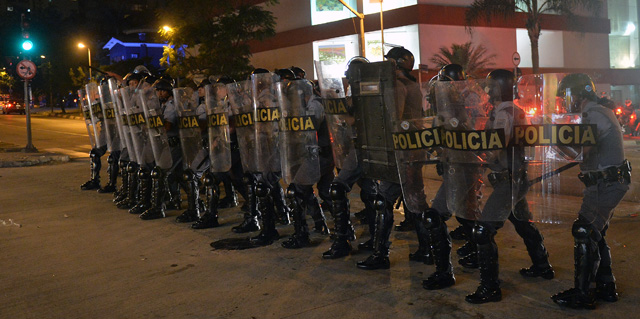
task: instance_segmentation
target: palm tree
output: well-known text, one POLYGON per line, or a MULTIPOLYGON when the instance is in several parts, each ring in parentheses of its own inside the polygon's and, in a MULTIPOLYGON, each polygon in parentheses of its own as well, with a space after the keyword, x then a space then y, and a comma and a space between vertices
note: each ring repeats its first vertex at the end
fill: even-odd
POLYGON ((567 19, 571 19, 574 15, 573 11, 579 7, 583 8, 592 13, 597 15, 600 11, 602 4, 602 0, 474 0, 466 14, 466 23, 469 31, 471 26, 483 17, 490 23, 492 18, 499 16, 506 18, 514 17, 516 12, 521 12, 526 13, 527 19, 525 24, 527 29, 531 44, 531 48, 533 71, 534 75, 539 72, 539 51, 538 46, 541 29, 541 15, 550 13, 564 15, 567 19))
POLYGON ((452 63, 461 65, 467 73, 473 77, 483 77, 482 71, 495 64, 491 61, 496 57, 496 54, 487 55, 487 49, 481 44, 473 48, 471 41, 463 44, 452 44, 450 48, 444 47, 445 46, 439 48, 439 53, 435 54, 430 60, 432 62, 439 68, 452 63))

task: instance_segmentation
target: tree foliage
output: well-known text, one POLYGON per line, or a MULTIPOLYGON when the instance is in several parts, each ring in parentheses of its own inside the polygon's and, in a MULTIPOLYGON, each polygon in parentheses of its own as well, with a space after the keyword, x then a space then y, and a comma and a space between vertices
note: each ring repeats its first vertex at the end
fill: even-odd
POLYGON ((466 14, 466 22, 469 32, 472 24, 476 23, 483 18, 490 23, 492 19, 499 17, 506 18, 511 18, 515 16, 516 12, 521 12, 526 14, 527 18, 525 23, 531 43, 533 71, 536 75, 539 71, 539 54, 538 45, 541 32, 541 22, 542 14, 558 14, 562 15, 569 20, 569 24, 576 25, 577 22, 573 19, 575 15, 575 10, 582 8, 593 14, 597 14, 601 11, 602 5, 602 0, 474 0, 466 14))
MULTIPOLYGON (((162 21, 167 21, 172 28, 170 32, 160 31, 170 45, 164 52, 161 64, 166 67, 169 74, 175 77, 191 77, 195 74, 214 75, 228 75, 238 79, 244 78, 253 68, 250 64, 251 50, 248 42, 252 40, 261 40, 274 35, 276 22, 271 12, 260 6, 246 4, 241 0, 201 0, 189 1, 187 6, 182 0, 175 0, 170 2, 166 9, 161 11, 159 15, 162 21)), ((278 3, 277 0, 266 1, 266 6, 278 3)))
POLYGON ((432 62, 439 68, 440 68, 448 64, 458 64, 462 66, 467 73, 473 77, 479 78, 483 77, 483 71, 496 64, 492 62, 496 58, 496 54, 489 54, 485 46, 481 44, 473 48, 471 41, 463 44, 452 44, 450 48, 443 46, 439 48, 439 53, 435 54, 430 60, 432 62))

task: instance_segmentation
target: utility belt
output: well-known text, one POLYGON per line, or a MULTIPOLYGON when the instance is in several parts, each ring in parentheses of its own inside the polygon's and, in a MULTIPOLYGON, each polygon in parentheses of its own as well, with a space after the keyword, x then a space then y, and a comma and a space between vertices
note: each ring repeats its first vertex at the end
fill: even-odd
POLYGON ((170 147, 176 147, 180 145, 180 141, 179 137, 175 136, 171 136, 173 137, 168 137, 168 143, 170 147))
POLYGON ((629 184, 631 181, 631 172, 632 168, 630 163, 626 159, 622 165, 609 167, 601 171, 589 172, 584 173, 582 172, 578 175, 579 179, 584 183, 586 187, 597 185, 601 181, 609 183, 625 183, 629 184))

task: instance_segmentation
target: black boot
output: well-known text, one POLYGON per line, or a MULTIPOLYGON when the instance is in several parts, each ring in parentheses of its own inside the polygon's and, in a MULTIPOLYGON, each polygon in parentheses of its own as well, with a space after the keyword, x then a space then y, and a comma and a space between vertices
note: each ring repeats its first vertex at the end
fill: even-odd
POLYGON ((496 231, 492 226, 485 224, 476 224, 473 231, 473 237, 478 244, 477 246, 478 262, 480 270, 480 285, 474 293, 466 296, 465 300, 470 303, 477 304, 481 304, 489 302, 496 302, 502 300, 501 290, 499 284, 499 278, 498 249, 494 239, 496 231))
POLYGON ((466 233, 465 235, 464 227, 461 225, 460 225, 452 231, 450 233, 450 237, 454 240, 466 240, 467 238, 466 233))
POLYGON ((274 203, 271 195, 273 192, 267 185, 259 181, 256 185, 256 196, 258 209, 262 218, 262 228, 260 232, 257 236, 250 238, 250 242, 254 245, 263 246, 271 245, 275 240, 279 239, 279 234, 276 228, 276 213, 274 207, 274 203))
POLYGON ((453 267, 451 263, 451 239, 447 231, 447 227, 444 221, 436 210, 432 209, 428 209, 424 214, 424 224, 430 239, 432 246, 434 262, 437 270, 422 282, 424 288, 428 290, 435 290, 449 287, 455 285, 455 278, 453 274, 453 267))
POLYGON ((245 183, 247 187, 247 196, 249 211, 244 213, 244 217, 243 222, 239 225, 232 227, 232 231, 236 233, 244 233, 256 231, 260 230, 259 220, 259 213, 257 207, 257 202, 255 192, 255 181, 253 177, 248 174, 245 178, 245 183))
POLYGON ((151 207, 151 177, 149 171, 145 168, 141 168, 138 173, 138 197, 139 199, 137 204, 129 210, 129 213, 132 214, 140 215, 151 207))
POLYGON ((114 193, 114 198, 112 202, 117 203, 123 200, 127 197, 128 193, 129 183, 129 177, 127 167, 129 162, 125 161, 120 161, 119 164, 120 176, 121 174, 122 182, 121 187, 115 192, 114 193))
POLYGON ((100 171, 100 158, 97 153, 96 149, 92 149, 90 153, 90 165, 91 175, 90 180, 81 185, 81 190, 92 190, 100 188, 100 175, 99 177, 100 171))
POLYGON ((164 172, 161 168, 156 166, 151 172, 152 183, 151 202, 151 207, 139 216, 142 220, 149 220, 163 218, 165 217, 165 206, 164 199, 166 192, 166 176, 164 172))
POLYGON ((598 268, 599 256, 598 241, 593 237, 598 237, 595 230, 593 230, 591 225, 580 217, 573 225, 572 232, 575 240, 574 251, 575 270, 574 279, 574 288, 561 292, 551 297, 552 300, 559 305, 574 308, 596 309, 595 298, 593 294, 589 289, 589 285, 595 274, 595 270, 598 268))
POLYGON ((553 279, 555 274, 553 269, 548 260, 548 253, 544 245, 542 235, 534 224, 528 220, 519 220, 512 214, 510 214, 509 219, 514 226, 517 233, 523 240, 532 262, 532 266, 520 269, 520 274, 525 277, 541 277, 545 279, 553 279))
POLYGON ((166 210, 181 210, 182 198, 180 188, 184 189, 186 193, 188 188, 187 183, 182 180, 182 174, 178 173, 179 170, 176 168, 168 174, 167 179, 167 193, 168 195, 166 203, 166 210))
POLYGON ((598 243, 598 248, 601 260, 595 276, 596 288, 595 293, 597 299, 609 302, 616 302, 618 299, 618 295, 615 282, 615 278, 612 272, 612 263, 610 249, 605 239, 606 233, 606 228, 601 234, 602 238, 598 243))
POLYGON ((409 254, 409 260, 412 261, 422 262, 429 265, 435 264, 433 259, 431 243, 429 240, 429 235, 427 230, 421 218, 417 216, 414 216, 413 219, 418 239, 419 246, 416 252, 409 254))
POLYGON ((121 151, 117 151, 111 153, 106 161, 108 162, 107 171, 109 179, 107 184, 103 187, 97 190, 100 193, 112 193, 116 191, 116 187, 118 174, 119 170, 118 163, 118 159, 121 151))
POLYGON ((415 230, 415 224, 414 220, 415 214, 409 211, 403 199, 402 198, 402 202, 404 213, 404 220, 394 227, 395 231, 404 232, 415 230))
POLYGON ((309 232, 305 217, 305 212, 303 208, 303 200, 300 194, 297 193, 293 184, 288 187, 286 194, 290 204, 290 209, 293 218, 294 232, 289 238, 289 239, 281 243, 282 247, 289 249, 296 249, 306 247, 310 245, 309 232))
POLYGON ((284 196, 284 192, 282 188, 278 182, 271 189, 271 197, 276 209, 276 214, 277 222, 283 225, 288 225, 291 223, 290 218, 291 213, 289 208, 286 204, 284 196))
POLYGON ((127 166, 128 183, 128 187, 126 197, 122 200, 116 203, 117 208, 122 209, 129 209, 134 206, 137 202, 138 186, 138 163, 129 162, 127 166))
POLYGON ((227 173, 220 173, 216 175, 218 175, 222 181, 225 189, 225 197, 219 200, 217 208, 221 209, 228 208, 236 207, 238 204, 237 195, 234 189, 230 175, 227 173))
POLYGON ((384 269, 390 269, 389 250, 390 244, 389 239, 391 231, 393 227, 393 203, 386 201, 380 194, 379 197, 376 201, 376 206, 377 214, 375 235, 373 240, 374 246, 374 253, 365 260, 357 263, 358 268, 367 270, 384 269))
POLYGON ((205 176, 204 181, 206 188, 206 209, 205 213, 201 216, 199 220, 191 226, 194 229, 204 229, 217 227, 219 226, 218 217, 219 188, 219 184, 213 173, 208 172, 205 176))
POLYGON ((355 237, 353 228, 350 221, 349 200, 347 197, 347 188, 345 185, 338 183, 332 183, 330 189, 331 203, 332 207, 331 211, 334 215, 335 225, 335 238, 330 249, 322 254, 323 259, 336 259, 349 255, 352 249, 351 242, 355 237))
POLYGON ((201 214, 201 202, 199 198, 199 182, 195 175, 192 171, 188 170, 184 172, 184 180, 188 185, 188 190, 187 197, 188 205, 187 210, 177 217, 176 220, 177 222, 182 223, 195 222, 200 218, 201 214))
MULTIPOLYGON (((375 197, 370 204, 365 204, 365 211, 367 215, 364 219, 361 220, 362 224, 366 222, 368 226, 369 238, 367 241, 358 244, 358 251, 375 251, 374 245, 375 246, 374 240, 376 232, 377 222, 377 212, 375 208, 375 197)), ((361 198, 365 198, 363 195, 361 198)))
POLYGON ((325 235, 329 235, 330 233, 329 228, 326 222, 325 213, 324 215, 323 209, 320 205, 317 199, 314 194, 310 204, 306 207, 309 209, 308 215, 310 215, 314 221, 314 232, 316 232, 325 235))

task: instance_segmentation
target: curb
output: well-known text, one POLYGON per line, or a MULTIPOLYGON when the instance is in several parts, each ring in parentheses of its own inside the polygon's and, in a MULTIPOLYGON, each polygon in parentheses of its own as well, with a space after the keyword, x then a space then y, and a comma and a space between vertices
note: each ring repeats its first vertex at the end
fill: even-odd
POLYGON ((15 167, 22 167, 33 166, 51 163, 60 163, 69 162, 70 160, 69 155, 64 155, 47 154, 43 155, 33 155, 27 156, 23 159, 13 160, 0 160, 0 168, 15 167))

